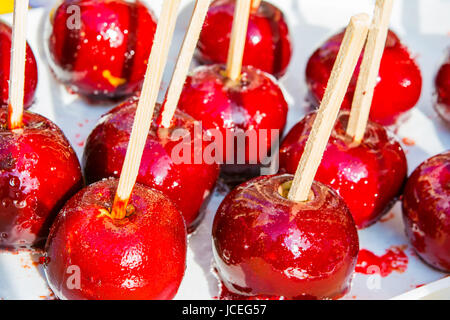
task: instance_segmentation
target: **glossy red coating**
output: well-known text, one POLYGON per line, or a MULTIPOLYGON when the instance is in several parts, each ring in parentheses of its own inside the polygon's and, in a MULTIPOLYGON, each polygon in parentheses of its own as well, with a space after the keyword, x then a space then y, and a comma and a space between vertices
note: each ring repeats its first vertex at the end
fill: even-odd
MULTIPOLYGON (((183 112, 177 111, 174 118, 173 126, 169 129, 160 128, 154 121, 147 139, 137 181, 142 184, 160 190, 174 202, 185 218, 189 231, 193 231, 202 220, 204 211, 202 207, 211 194, 219 174, 219 166, 214 163, 209 164, 204 161, 202 155, 205 147, 210 143, 202 142, 202 129, 192 118, 183 112), (186 153, 178 149, 183 145, 187 146, 186 153), (200 153, 200 160, 196 161, 196 152, 200 153), (176 133, 181 130, 184 130, 182 137, 176 133)), ((137 107, 137 99, 131 99, 103 116, 96 127, 87 139, 83 160, 83 166, 88 183, 112 176, 116 177, 120 176, 137 107)), ((154 119, 158 117, 160 110, 159 105, 155 112, 154 119)))
MULTIPOLYGON (((315 179, 330 186, 340 194, 346 202, 358 227, 363 228, 367 227, 374 223, 389 210, 401 194, 407 175, 407 163, 405 154, 400 144, 388 131, 378 124, 369 121, 363 141, 359 145, 353 143, 346 134, 346 130, 349 116, 348 111, 342 111, 336 122, 317 173, 315 179)), ((280 148, 280 171, 294 174, 299 162, 316 116, 316 112, 312 112, 291 129, 283 141, 280 148)))
MULTIPOLYGON (((0 106, 8 106, 9 92, 10 67, 11 53, 11 47, 12 31, 11 27, 0 20, 0 106)), ((25 75, 24 100, 24 107, 26 108, 30 107, 33 102, 38 81, 38 73, 36 60, 32 50, 27 42, 26 56, 25 75)))
POLYGON ((134 208, 134 213, 121 220, 113 220, 104 212, 111 209, 118 182, 116 179, 108 179, 93 184, 82 190, 69 200, 59 214, 52 228, 46 246, 47 260, 45 270, 50 287, 58 298, 72 300, 171 299, 175 296, 185 272, 187 243, 186 227, 180 213, 168 198, 156 190, 136 184, 129 204, 134 208))
MULTIPOLYGON (((262 1, 259 7, 256 11, 252 11, 250 15, 243 61, 243 65, 250 65, 269 73, 278 78, 282 76, 286 73, 292 54, 292 48, 289 30, 282 12, 272 4, 264 1, 262 1)), ((226 63, 228 57, 228 53, 235 7, 235 0, 216 0, 211 5, 198 44, 197 58, 204 64, 221 63, 226 63)))
POLYGON ((238 154, 245 152, 245 164, 261 164, 265 157, 270 152, 273 141, 277 141, 282 134, 286 121, 288 109, 287 103, 280 88, 272 77, 265 73, 252 67, 244 67, 241 78, 238 83, 233 83, 225 76, 224 67, 220 65, 198 67, 187 79, 178 105, 179 109, 189 114, 197 120, 202 122, 202 126, 206 129, 219 130, 222 141, 215 140, 218 146, 223 145, 221 157, 223 162, 227 161, 231 165, 223 166, 231 170, 248 170, 248 167, 236 166, 231 164, 238 164, 238 154), (245 143, 245 148, 241 145, 237 147, 238 142, 232 143, 233 140, 226 139, 227 134, 230 138, 240 133, 248 133, 248 138, 245 143), (276 130, 278 135, 272 134, 271 130, 276 130))
MULTIPOLYGON (((422 79, 420 70, 417 64, 411 56, 407 47, 403 45, 395 33, 389 30, 384 52, 382 57, 378 81, 375 88, 373 100, 370 115, 371 120, 384 125, 394 125, 400 116, 415 106, 420 97, 422 85, 422 79)), ((312 54, 307 64, 306 71, 306 81, 312 95, 317 105, 322 98, 343 38, 344 32, 340 32, 329 39, 312 54)), ((343 108, 349 109, 352 102, 360 67, 361 58, 357 66, 342 105, 343 108)))
POLYGON ((218 210, 213 223, 213 253, 219 277, 230 292, 248 296, 278 296, 290 299, 338 298, 348 291, 358 254, 358 234, 352 217, 344 201, 332 189, 318 182, 313 182, 311 199, 306 202, 293 202, 281 195, 279 191, 284 184, 292 181, 293 175, 279 175, 258 177, 238 186, 224 199, 218 210))
POLYGON ((58 79, 72 91, 78 93, 92 101, 117 100, 132 94, 141 89, 156 29, 156 19, 153 13, 140 1, 111 0, 105 1, 83 0, 64 0, 55 8, 50 17, 48 48, 50 66, 58 79))
POLYGON ((402 207, 406 233, 411 243, 420 257, 431 266, 446 272, 450 272, 450 151, 446 151, 427 160, 420 165, 412 174, 408 180, 403 197, 402 207))
POLYGON ((435 108, 439 115, 450 125, 450 49, 449 51, 446 60, 440 68, 436 76, 435 81, 437 100, 435 106, 435 108))
POLYGON ((54 218, 66 201, 84 185, 80 166, 77 156, 62 132, 56 125, 49 120, 39 115, 29 112, 24 112, 23 119, 24 128, 11 131, 7 129, 7 108, 0 108, 0 248, 16 248, 20 247, 43 246, 54 218))

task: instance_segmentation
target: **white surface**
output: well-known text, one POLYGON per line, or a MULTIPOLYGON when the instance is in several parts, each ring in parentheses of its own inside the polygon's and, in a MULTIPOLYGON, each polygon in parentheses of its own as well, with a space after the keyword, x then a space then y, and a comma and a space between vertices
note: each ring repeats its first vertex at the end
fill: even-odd
POLYGON ((450 276, 426 285, 415 289, 401 295, 395 297, 391 300, 448 300, 450 295, 450 276))
MULTIPOLYGON (((391 26, 416 55, 423 74, 423 87, 421 99, 408 121, 402 125, 398 131, 399 140, 405 137, 415 140, 415 146, 404 146, 407 153, 410 172, 419 164, 429 157, 450 148, 450 132, 440 121, 432 108, 433 77, 444 55, 444 49, 450 45, 450 0, 396 0, 391 26)), ((288 73, 282 80, 290 106, 288 129, 298 121, 307 110, 305 100, 307 92, 304 79, 304 71, 307 60, 314 49, 330 35, 343 27, 351 15, 361 12, 372 13, 374 1, 370 0, 279 0, 274 2, 284 11, 290 24, 295 51, 288 73)), ((80 157, 83 151, 83 142, 100 116, 112 106, 88 106, 76 96, 69 95, 54 79, 47 67, 42 46, 44 10, 31 10, 28 26, 28 38, 38 60, 39 68, 39 84, 35 103, 31 110, 43 114, 58 124, 66 134, 80 157)), ((386 222, 380 222, 369 228, 359 232, 361 247, 381 255, 392 245, 409 245, 405 251, 409 258, 408 269, 402 274, 395 272, 384 278, 355 274, 351 292, 344 298, 351 299, 382 299, 391 298, 423 284, 435 281, 446 275, 427 266, 414 255, 404 234, 400 207, 398 203, 393 209, 394 217, 386 222)), ((206 218, 194 235, 190 237, 186 275, 177 295, 177 299, 208 299, 217 295, 218 287, 217 281, 211 271, 211 244, 210 233, 213 216, 223 196, 216 194, 209 207, 206 218)), ((41 270, 33 264, 29 253, 12 254, 2 252, 0 256, 0 299, 43 299, 51 297, 41 270)), ((192 7, 192 1, 184 0, 179 21, 167 72, 164 84, 168 82, 176 56, 176 52, 188 23, 192 7)), ((158 15, 162 0, 147 1, 158 15)), ((10 22, 10 15, 1 17, 10 22)))

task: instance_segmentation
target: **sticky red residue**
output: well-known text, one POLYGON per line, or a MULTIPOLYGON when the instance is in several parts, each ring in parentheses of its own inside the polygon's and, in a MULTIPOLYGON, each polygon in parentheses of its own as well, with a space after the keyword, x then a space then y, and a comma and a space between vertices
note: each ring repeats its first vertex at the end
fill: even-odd
POLYGON ((401 273, 405 272, 407 268, 408 264, 408 257, 404 251, 405 247, 392 246, 388 249, 384 255, 378 256, 366 249, 361 249, 359 253, 356 267, 355 272, 365 274, 379 274, 383 277, 390 275, 394 271, 401 273))
POLYGON ((419 284, 414 286, 415 288, 419 288, 425 285, 426 284, 419 284))
POLYGON ((78 123, 78 125, 81 129, 84 125, 83 123, 78 123))
POLYGON ((388 214, 383 217, 378 221, 382 222, 386 222, 394 218, 395 216, 396 215, 392 212, 389 212, 388 214))
MULTIPOLYGON (((76 133, 78 134, 75 134, 75 138, 77 141, 75 142, 77 146, 82 147, 85 145, 85 139, 82 139, 82 135, 80 133, 76 133)), ((81 123, 77 124, 81 127, 84 125, 81 123)))
POLYGON ((410 138, 404 137, 402 140, 403 143, 407 146, 413 146, 415 145, 415 141, 414 140, 410 138))

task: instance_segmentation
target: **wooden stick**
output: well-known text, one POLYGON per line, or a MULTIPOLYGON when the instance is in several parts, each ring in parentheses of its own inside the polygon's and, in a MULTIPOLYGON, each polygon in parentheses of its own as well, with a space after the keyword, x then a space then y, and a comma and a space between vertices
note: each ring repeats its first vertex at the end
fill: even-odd
POLYGON ((163 7, 155 35, 154 41, 147 68, 145 78, 137 108, 129 142, 117 189, 111 214, 113 219, 123 219, 126 215, 128 203, 137 178, 142 157, 149 131, 163 73, 168 57, 169 50, 175 28, 177 13, 181 0, 163 1, 163 7))
POLYGON ((252 3, 251 10, 254 12, 258 10, 260 5, 262 1, 263 0, 252 0, 252 3))
POLYGON ((169 86, 166 97, 162 114, 162 118, 161 125, 166 128, 170 127, 172 119, 179 101, 180 95, 182 91, 197 44, 200 34, 203 25, 206 17, 211 0, 197 0, 190 23, 188 30, 185 36, 181 50, 178 57, 174 73, 169 86))
POLYGON ((12 34, 11 61, 10 74, 9 99, 8 108, 8 126, 10 130, 16 129, 22 127, 22 123, 24 104, 25 69, 26 61, 26 50, 27 44, 26 40, 27 18, 29 0, 15 0, 14 3, 13 29, 12 34))
POLYGON ((233 22, 231 37, 228 55, 226 74, 229 79, 236 81, 240 78, 243 58, 246 40, 249 17, 250 14, 251 0, 237 0, 236 5, 233 22))
POLYGON ((353 100, 347 131, 347 135, 353 138, 353 141, 360 143, 364 136, 372 102, 377 79, 387 37, 389 24, 393 5, 393 0, 377 0, 376 2, 372 25, 371 25, 358 79, 353 100))
POLYGON ((370 22, 368 14, 360 14, 352 17, 346 31, 335 63, 330 76, 324 96, 315 120, 294 178, 288 197, 291 200, 299 202, 308 200, 311 187, 331 133, 333 127, 359 57, 365 42, 370 22))

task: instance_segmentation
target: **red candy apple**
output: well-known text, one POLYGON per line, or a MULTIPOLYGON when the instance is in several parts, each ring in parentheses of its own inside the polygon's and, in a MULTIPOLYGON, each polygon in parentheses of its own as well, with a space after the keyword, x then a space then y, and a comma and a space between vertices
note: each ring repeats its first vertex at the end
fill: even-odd
POLYGON ((0 235, 0 247, 18 248, 43 245, 48 234, 50 226, 54 218, 64 203, 69 198, 83 186, 83 180, 79 163, 77 156, 62 132, 57 126, 47 119, 39 115, 29 112, 23 113, 23 128, 12 130, 7 129, 7 108, 0 108, 0 235))
MULTIPOLYGON (((399 117, 407 111, 414 107, 420 96, 422 84, 422 79, 420 69, 412 57, 406 46, 404 46, 394 32, 389 31, 383 55, 379 72, 379 78, 376 85, 374 93, 370 115, 370 119, 375 122, 385 125, 391 125, 395 124, 399 117)), ((315 51, 308 61, 306 69, 306 81, 314 99, 318 102, 323 98, 324 93, 329 77, 343 38, 344 33, 342 32, 333 36, 329 39, 319 48, 315 51)), ((357 80, 359 73, 359 63, 355 71, 343 103, 343 108, 349 109, 352 102, 357 80)))
MULTIPOLYGON (((0 21, 0 106, 8 106, 9 94, 10 65, 11 57, 11 46, 12 30, 10 26, 0 21)), ((27 108, 32 104, 37 86, 38 78, 37 64, 33 53, 29 45, 27 43, 25 70, 24 104, 25 108, 27 108)))
MULTIPOLYGON (((137 182, 154 188, 163 192, 176 204, 183 215, 190 232, 202 221, 202 206, 211 193, 215 185, 219 172, 219 167, 216 163, 207 164, 203 159, 203 151, 206 145, 202 138, 202 130, 192 118, 182 112, 177 111, 174 116, 173 125, 170 129, 161 128, 154 122, 147 139, 138 177, 137 182), (190 154, 185 154, 177 149, 186 141, 190 154), (184 130, 183 137, 176 136, 176 131, 184 130), (196 151, 200 156, 200 161, 195 161, 196 151), (196 141, 200 143, 200 149, 195 149, 196 141), (183 138, 185 134, 189 135, 187 141, 183 138)), ((84 169, 87 181, 92 182, 108 177, 119 177, 121 172, 137 107, 137 99, 133 99, 117 107, 105 115, 87 139, 86 148, 84 154, 84 169)), ((158 116, 160 106, 155 112, 155 120, 158 116)))
POLYGON ((403 216, 407 235, 419 256, 426 262, 432 266, 445 272, 450 272, 450 150, 429 159, 420 165, 412 174, 408 180, 403 197, 403 216))
POLYGON ((77 193, 63 208, 52 227, 46 246, 46 261, 45 270, 50 287, 58 298, 75 300, 86 299, 170 299, 174 297, 182 280, 186 266, 187 237, 185 224, 181 215, 174 205, 161 192, 136 184, 128 208, 129 215, 124 219, 114 220, 108 215, 112 205, 118 182, 115 178, 98 182, 77 193))
MULTIPOLYGON (((198 67, 187 79, 179 101, 178 108, 200 121, 205 129, 213 129, 220 132, 223 141, 215 141, 218 147, 223 146, 220 151, 223 161, 236 164, 240 153, 245 152, 245 164, 260 164, 265 160, 264 156, 270 152, 273 143, 280 137, 270 131, 276 129, 281 136, 286 122, 288 107, 281 90, 273 78, 264 72, 252 67, 243 67, 239 82, 230 81, 225 75, 224 67, 220 65, 198 67), (249 133, 244 146, 238 145, 238 141, 227 140, 226 136, 240 135, 238 133, 249 133)), ((243 169, 248 170, 248 167, 231 165, 223 167, 226 171, 242 174, 243 169)))
POLYGON ((286 195, 293 176, 285 174, 281 175, 258 177, 237 187, 224 199, 217 212, 213 226, 213 252, 219 277, 230 292, 245 296, 280 296, 288 299, 337 298, 343 295, 348 290, 357 258, 359 245, 357 231, 351 215, 344 201, 330 188, 320 183, 314 182, 309 200, 304 202, 295 202, 287 199, 286 195))
POLYGON ((435 106, 435 108, 439 115, 450 125, 450 49, 446 60, 439 70, 435 80, 437 99, 435 106))
MULTIPOLYGON (((250 14, 243 64, 252 66, 279 77, 285 74, 291 58, 292 52, 291 42, 288 28, 283 13, 272 4, 262 1, 259 7, 250 14)), ((217 0, 212 3, 203 28, 198 45, 198 52, 197 57, 203 63, 211 64, 214 63, 225 63, 227 59, 231 33, 235 7, 235 0, 217 0)))
MULTIPOLYGON (((390 209, 401 192, 407 175, 407 164, 405 155, 399 143, 381 126, 369 120, 363 141, 359 144, 355 144, 346 134, 346 130, 349 116, 348 112, 342 111, 336 122, 315 179, 330 186, 342 196, 349 208, 358 227, 363 228, 368 226, 375 222, 390 209)), ((280 168, 281 172, 295 173, 301 156, 303 152, 314 121, 317 113, 312 112, 295 126, 291 130, 285 138, 280 147, 280 168)))
POLYGON ((151 49, 156 28, 156 20, 152 12, 139 0, 134 1, 116 0, 101 1, 83 0, 71 1, 65 0, 55 9, 50 18, 51 25, 48 46, 50 65, 57 78, 71 90, 91 100, 116 100, 132 94, 139 90, 143 82, 147 62, 151 49))

